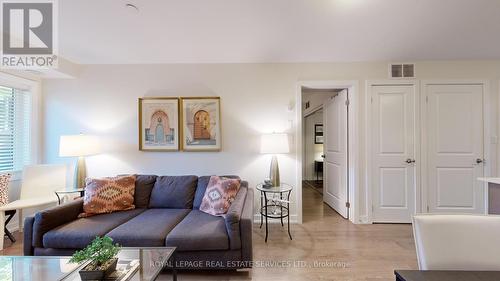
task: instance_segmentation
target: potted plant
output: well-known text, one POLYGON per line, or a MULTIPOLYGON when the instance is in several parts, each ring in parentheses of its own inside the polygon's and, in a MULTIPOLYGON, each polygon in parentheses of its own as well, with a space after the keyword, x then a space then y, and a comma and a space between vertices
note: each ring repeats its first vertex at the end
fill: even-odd
POLYGON ((74 263, 89 262, 86 266, 79 271, 80 276, 82 280, 101 280, 116 270, 117 260, 116 256, 120 249, 120 247, 117 243, 113 243, 113 240, 109 237, 105 236, 101 238, 97 237, 84 249, 74 253, 69 262, 74 263))

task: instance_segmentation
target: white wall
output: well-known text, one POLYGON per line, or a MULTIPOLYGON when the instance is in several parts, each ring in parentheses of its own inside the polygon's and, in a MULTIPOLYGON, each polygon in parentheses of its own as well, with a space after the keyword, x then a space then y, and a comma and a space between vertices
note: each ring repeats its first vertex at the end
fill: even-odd
MULTIPOLYGON (((365 123, 364 109, 365 89, 364 84, 367 79, 387 79, 387 62, 374 63, 312 64, 257 64, 155 65, 95 65, 83 67, 79 78, 72 80, 45 80, 43 92, 44 161, 50 163, 73 161, 57 157, 59 135, 82 133, 101 135, 107 153, 88 158, 89 176, 103 176, 130 172, 160 174, 239 174, 253 186, 266 177, 270 158, 259 154, 259 137, 262 133, 276 131, 295 132, 295 113, 288 110, 295 104, 297 82, 309 80, 359 80, 360 121, 359 152, 362 166, 360 173, 364 175, 365 152, 364 147, 365 123), (144 96, 221 96, 223 150, 218 153, 196 153, 190 152, 156 153, 138 151, 137 98, 144 96)), ((498 83, 500 76, 500 61, 441 61, 437 62, 416 62, 417 79, 462 79, 475 78, 490 80, 493 133, 497 132, 498 83)), ((296 184, 295 150, 279 159, 282 181, 296 184)), ((361 216, 366 213, 368 206, 364 199, 366 192, 361 181, 359 209, 361 216)), ((496 156, 496 145, 491 146, 496 156)), ((296 210, 292 209, 292 214, 296 214, 296 210)), ((491 160, 496 166, 496 159, 491 160)))
MULTIPOLYGON (((322 160, 321 156, 323 153, 323 144, 315 144, 315 124, 323 124, 323 110, 319 110, 305 117, 303 122, 304 126, 304 141, 303 139, 304 147, 304 157, 303 161, 304 169, 303 180, 316 180, 316 175, 314 171, 314 160, 322 160)), ((319 174, 319 178, 321 179, 323 175, 319 174)))

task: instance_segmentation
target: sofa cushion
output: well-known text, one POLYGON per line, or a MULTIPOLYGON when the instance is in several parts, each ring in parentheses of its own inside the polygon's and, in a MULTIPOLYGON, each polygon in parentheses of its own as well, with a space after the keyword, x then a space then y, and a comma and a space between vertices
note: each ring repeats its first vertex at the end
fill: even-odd
MULTIPOLYGON (((200 206, 202 202, 207 187, 210 180, 211 176, 200 176, 198 179, 195 196, 193 204, 193 209, 199 209, 200 206)), ((240 177, 235 175, 225 175, 221 177, 223 177, 235 179, 240 179, 240 177)))
POLYGON ((149 209, 107 233, 106 235, 113 238, 114 242, 118 243, 123 246, 130 247, 165 246, 165 238, 167 235, 190 211, 189 209, 149 209))
POLYGON ((210 180, 211 176, 202 176, 198 178, 197 188, 196 189, 195 196, 193 204, 193 209, 199 209, 207 187, 210 180))
POLYGON ((123 211, 133 209, 135 208, 134 201, 135 185, 136 175, 131 175, 129 176, 125 176, 109 177, 97 179, 87 179, 85 190, 83 209, 84 212, 79 215, 79 217, 88 217, 98 214, 109 213, 117 211, 123 211))
POLYGON ((208 185, 199 210, 212 215, 222 215, 226 213, 234 200, 237 194, 240 187, 240 179, 232 179, 223 177, 213 176, 210 179, 210 180, 208 185))
POLYGON ((215 250, 229 250, 229 240, 226 229, 224 218, 207 214, 198 210, 193 210, 166 236, 166 246, 176 246, 178 251, 192 251, 215 250))
POLYGON ((152 191, 149 204, 149 208, 163 208, 186 209, 192 209, 193 205, 194 195, 197 183, 197 176, 161 176, 157 178, 152 191))
POLYGON ((43 246, 46 248, 83 248, 89 244, 96 236, 102 236, 118 226, 143 212, 145 209, 136 209, 131 210, 98 215, 85 218, 81 218, 65 224, 46 232, 43 236, 43 246))
POLYGON ((154 185, 156 181, 157 175, 137 175, 136 178, 135 186, 134 203, 137 208, 146 208, 148 207, 151 194, 154 185))

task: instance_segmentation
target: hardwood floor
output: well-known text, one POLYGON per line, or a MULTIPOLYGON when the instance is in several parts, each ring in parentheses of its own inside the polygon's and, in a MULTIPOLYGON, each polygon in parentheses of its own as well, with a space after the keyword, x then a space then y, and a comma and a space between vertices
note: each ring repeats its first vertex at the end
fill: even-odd
POLYGON ((6 237, 4 239, 4 250, 0 251, 0 255, 16 256, 23 255, 23 238, 21 234, 17 231, 13 233, 13 234, 17 242, 13 243, 6 237))
MULTIPOLYGON (((292 241, 287 237, 286 230, 279 224, 271 224, 268 243, 264 243, 265 232, 256 223, 254 229, 254 259, 258 264, 251 270, 240 272, 180 272, 178 280, 281 280, 285 281, 306 280, 364 281, 395 280, 393 273, 394 269, 417 269, 417 263, 410 224, 389 224, 355 225, 339 216, 335 211, 323 204, 321 195, 310 188, 303 188, 304 220, 303 225, 292 225, 292 241), (271 262, 282 266, 270 266, 271 262)), ((3 255, 22 255, 22 240, 16 232, 19 241, 12 245, 9 241, 5 241, 6 249, 0 253, 3 255)), ((171 280, 171 276, 167 273, 160 276, 158 280, 171 280)))
POLYGON ((315 181, 317 180, 306 180, 302 181, 303 186, 311 188, 315 191, 321 194, 323 194, 323 180, 315 181))

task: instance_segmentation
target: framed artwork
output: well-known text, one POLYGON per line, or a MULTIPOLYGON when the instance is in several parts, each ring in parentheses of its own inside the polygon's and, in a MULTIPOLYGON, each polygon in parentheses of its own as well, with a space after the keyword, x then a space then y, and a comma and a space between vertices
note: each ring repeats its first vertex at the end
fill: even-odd
POLYGON ((179 99, 175 97, 150 97, 146 98, 139 98, 139 150, 144 151, 175 151, 179 150, 179 99))
POLYGON ((315 138, 314 141, 315 144, 323 144, 323 125, 321 124, 315 124, 314 137, 315 138))
POLYGON ((181 108, 182 130, 181 141, 182 149, 186 151, 221 151, 221 135, 220 112, 220 97, 181 97, 181 108))

